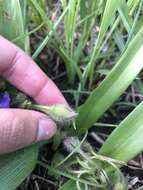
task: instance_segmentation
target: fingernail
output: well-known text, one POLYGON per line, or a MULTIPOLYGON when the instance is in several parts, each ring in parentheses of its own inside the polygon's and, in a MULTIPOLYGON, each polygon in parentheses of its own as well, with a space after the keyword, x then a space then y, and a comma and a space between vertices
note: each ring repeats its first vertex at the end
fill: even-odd
POLYGON ((39 141, 46 140, 50 138, 56 133, 56 129, 57 129, 56 125, 52 120, 48 118, 48 119, 46 118, 41 119, 39 121, 38 132, 36 141, 38 142, 39 141))

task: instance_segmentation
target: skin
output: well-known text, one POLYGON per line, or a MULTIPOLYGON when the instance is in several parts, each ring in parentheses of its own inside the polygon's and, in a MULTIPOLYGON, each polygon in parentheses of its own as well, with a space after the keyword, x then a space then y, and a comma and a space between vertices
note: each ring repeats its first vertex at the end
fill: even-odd
MULTIPOLYGON (((45 105, 62 104, 68 104, 58 88, 56 86, 51 79, 49 79, 30 57, 23 52, 23 51, 13 44, 1 36, 0 37, 0 76, 4 78, 4 79, 8 81, 18 89, 22 91, 26 94, 32 97, 37 103, 45 105)), ((11 152, 30 145, 39 141, 48 139, 52 137, 56 131, 56 124, 49 118, 45 115, 39 112, 27 110, 17 109, 0 109, 0 154, 11 152)))

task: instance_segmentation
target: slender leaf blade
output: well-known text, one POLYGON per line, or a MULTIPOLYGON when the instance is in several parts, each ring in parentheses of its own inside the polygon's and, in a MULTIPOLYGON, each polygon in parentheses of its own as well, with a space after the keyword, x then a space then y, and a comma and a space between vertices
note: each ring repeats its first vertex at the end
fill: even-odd
MULTIPOLYGON (((16 37, 25 33, 24 28, 24 23, 22 15, 22 11, 21 9, 19 0, 14 0, 8 1, 10 0, 6 0, 4 1, 0 1, 0 34, 4 36, 10 40, 14 39, 16 37)), ((21 39, 18 40, 17 45, 21 47, 21 48, 25 47, 25 40, 21 39)))
POLYGON ((92 52, 90 60, 84 73, 84 78, 83 76, 84 83, 85 83, 88 77, 89 73, 91 73, 90 79, 92 79, 93 75, 93 70, 95 62, 100 50, 101 44, 105 36, 105 34, 107 30, 111 23, 112 17, 113 17, 116 10, 118 9, 121 2, 122 1, 116 0, 107 0, 102 19, 101 21, 99 34, 92 52))
POLYGON ((58 189, 60 190, 77 190, 76 184, 74 180, 68 180, 63 186, 58 189))
POLYGON ((122 160, 126 162, 133 158, 140 152, 143 150, 143 102, 136 107, 136 109, 131 112, 120 124, 113 132, 108 138, 101 148, 99 152, 101 154, 109 156, 115 159, 122 160))
POLYGON ((0 189, 5 190, 14 190, 30 173, 33 169, 37 160, 37 146, 33 146, 31 147, 26 149, 20 150, 20 151, 5 155, 1 155, 0 158, 0 189))
POLYGON ((82 133, 84 132, 94 124, 102 115, 113 103, 127 88, 131 83, 143 67, 142 55, 143 53, 143 37, 142 39, 143 31, 143 26, 139 32, 138 32, 136 36, 132 41, 127 49, 118 62, 109 74, 98 87, 94 90, 86 101, 81 107, 79 110, 79 115, 76 120, 77 128, 78 133, 82 133))

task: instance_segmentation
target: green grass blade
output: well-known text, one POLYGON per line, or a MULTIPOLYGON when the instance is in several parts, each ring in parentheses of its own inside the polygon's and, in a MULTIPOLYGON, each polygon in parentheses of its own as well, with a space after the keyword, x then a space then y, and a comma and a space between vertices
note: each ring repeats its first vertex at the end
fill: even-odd
POLYGON ((112 104, 126 89, 131 83, 143 67, 142 55, 143 53, 143 39, 142 37, 143 33, 143 29, 142 27, 140 31, 139 31, 134 39, 130 44, 128 48, 117 63, 110 73, 98 87, 94 90, 85 103, 81 107, 79 111, 79 116, 78 116, 76 121, 77 127, 78 132, 80 133, 84 132, 96 122, 102 115, 112 104))
POLYGON ((0 158, 0 189, 5 190, 15 190, 18 185, 27 177, 33 169, 37 160, 37 146, 32 146, 32 147, 13 153, 5 155, 1 155, 0 158))
POLYGON ((141 14, 143 1, 142 0, 139 4, 139 6, 136 14, 134 20, 132 24, 131 29, 129 33, 127 41, 124 48, 125 50, 128 45, 130 41, 138 29, 139 28, 140 28, 139 24, 140 14, 141 14))
MULTIPOLYGON (((75 46, 74 48, 75 42, 75 37, 77 21, 77 17, 80 5, 80 0, 70 0, 68 3, 68 5, 66 1, 62 1, 63 10, 65 10, 68 6, 68 10, 66 16, 64 18, 64 28, 65 42, 65 46, 66 46, 65 50, 67 55, 72 59, 74 58, 74 52, 75 46)), ((75 76, 75 72, 76 74, 75 66, 71 63, 73 62, 68 62, 68 67, 70 71, 69 79, 71 83, 73 83, 75 76)))
POLYGON ((79 70, 78 71, 77 73, 81 72, 80 71, 74 63, 70 61, 71 59, 71 55, 67 53, 67 50, 65 49, 61 39, 61 35, 58 34, 56 30, 56 29, 62 20, 65 15, 67 15, 68 9, 68 5, 67 7, 65 1, 62 1, 63 5, 64 12, 63 16, 60 17, 55 24, 51 21, 49 17, 43 8, 41 7, 39 2, 32 0, 30 0, 30 5, 32 6, 34 13, 40 15, 40 17, 45 24, 47 24, 49 32, 46 36, 42 43, 39 46, 33 55, 33 58, 36 59, 36 58, 41 52, 46 45, 48 45, 52 47, 60 56, 63 60, 66 66, 66 68, 68 75, 69 81, 73 81, 74 76, 75 74, 75 70, 79 70), (67 57, 69 57, 68 61, 67 62, 67 57))
POLYGON ((122 0, 120 6, 118 10, 123 23, 128 33, 130 33, 131 28, 133 23, 132 17, 130 15, 129 17, 130 10, 126 2, 124 1, 126 0, 122 0))
POLYGON ((93 26, 95 22, 96 18, 98 12, 97 1, 89 1, 88 4, 88 8, 86 7, 87 3, 86 1, 82 0, 80 2, 80 16, 81 20, 80 21, 81 35, 79 39, 79 42, 77 47, 74 53, 74 60, 78 63, 79 60, 81 56, 82 52, 85 47, 90 36, 92 32, 93 26))
MULTIPOLYGON (((14 38, 19 36, 20 35, 25 34, 24 27, 24 23, 22 15, 22 11, 20 5, 19 0, 14 0, 8 1, 10 0, 6 0, 4 1, 0 1, 0 34, 4 36, 10 40, 14 39, 14 38)), ((26 47, 25 46, 25 40, 21 39, 19 39, 16 44, 22 48, 26 47)))
POLYGON ((91 74, 90 78, 92 81, 93 69, 94 65, 98 54, 99 53, 101 44, 105 36, 105 34, 107 30, 111 23, 111 20, 115 12, 118 8, 121 2, 118 0, 107 0, 103 16, 101 23, 100 28, 99 34, 92 53, 91 56, 90 60, 84 73, 84 78, 83 76, 84 83, 85 83, 89 75, 90 72, 91 74))
POLYGON ((41 23, 41 24, 37 26, 37 27, 30 31, 25 34, 20 35, 11 41, 14 43, 18 43, 16 42, 19 41, 21 39, 22 40, 23 39, 28 35, 29 36, 34 33, 41 29, 41 28, 44 24, 45 23, 41 23))
POLYGON ((118 29, 117 27, 116 30, 113 35, 113 37, 120 51, 122 52, 125 46, 124 43, 123 37, 119 30, 118 29))
POLYGON ((63 186, 58 189, 59 190, 77 190, 76 184, 74 180, 68 180, 63 186))
POLYGON ((69 7, 67 12, 67 16, 66 14, 64 25, 65 23, 65 32, 66 40, 67 52, 68 50, 70 55, 71 59, 73 56, 74 40, 75 31, 76 27, 76 23, 78 11, 79 10, 80 0, 70 0, 68 4, 68 8, 69 7))
POLYGON ((40 5, 40 2, 34 1, 35 0, 30 0, 29 2, 32 8, 33 8, 33 12, 36 14, 39 14, 43 22, 47 24, 48 28, 50 28, 51 29, 53 24, 46 13, 45 12, 40 5))
POLYGON ((130 113, 120 124, 113 132, 108 138, 101 148, 99 152, 101 154, 109 156, 115 159, 121 160, 126 162, 133 158, 139 153, 143 150, 143 102, 137 106, 135 110, 130 113))
POLYGON ((52 29, 41 43, 32 56, 34 60, 39 54, 40 54, 43 49, 47 44, 49 40, 57 28, 59 24, 65 15, 68 9, 68 7, 66 7, 66 8, 61 15, 54 25, 52 29))

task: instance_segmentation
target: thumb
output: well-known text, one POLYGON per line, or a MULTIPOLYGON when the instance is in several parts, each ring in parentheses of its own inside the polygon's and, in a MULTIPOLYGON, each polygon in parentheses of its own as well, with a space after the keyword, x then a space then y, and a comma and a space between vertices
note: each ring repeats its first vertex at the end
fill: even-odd
POLYGON ((11 152, 27 146, 42 140, 45 140, 50 138, 55 134, 56 130, 56 124, 49 118, 43 114, 35 111, 26 110, 18 109, 0 109, 0 154, 5 153, 11 152))

